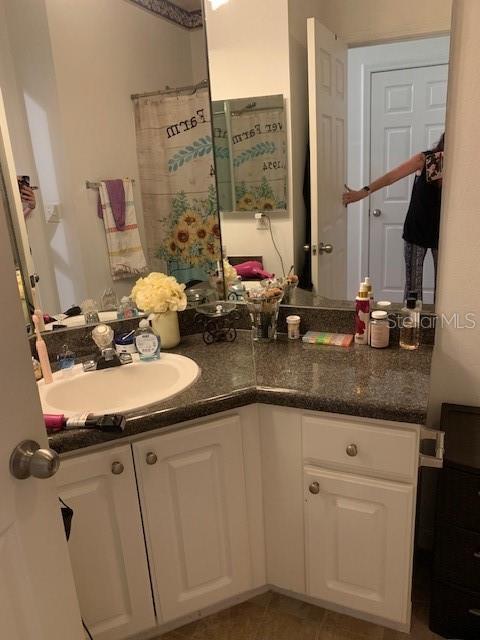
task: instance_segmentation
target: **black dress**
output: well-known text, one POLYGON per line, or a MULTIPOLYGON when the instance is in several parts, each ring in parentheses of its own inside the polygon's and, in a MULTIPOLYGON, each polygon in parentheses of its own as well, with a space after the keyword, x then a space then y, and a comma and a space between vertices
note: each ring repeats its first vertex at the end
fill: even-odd
MULTIPOLYGON (((425 162, 422 171, 420 175, 416 175, 413 187, 409 206, 404 225, 403 234, 403 238, 406 242, 426 248, 437 249, 439 238, 440 215, 441 199, 442 190, 437 181, 431 182, 427 182, 426 177, 426 168, 425 162)), ((433 152, 423 152, 425 156, 433 152)))

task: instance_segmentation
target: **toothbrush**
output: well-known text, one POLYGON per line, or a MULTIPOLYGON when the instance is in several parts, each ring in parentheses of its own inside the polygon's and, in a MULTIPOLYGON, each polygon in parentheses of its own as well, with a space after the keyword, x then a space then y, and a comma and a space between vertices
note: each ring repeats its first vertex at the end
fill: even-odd
POLYGON ((41 336, 40 331, 40 321, 38 315, 33 315, 32 318, 35 327, 36 341, 36 348, 42 371, 45 384, 50 384, 53 382, 53 378, 47 349, 45 342, 41 336))

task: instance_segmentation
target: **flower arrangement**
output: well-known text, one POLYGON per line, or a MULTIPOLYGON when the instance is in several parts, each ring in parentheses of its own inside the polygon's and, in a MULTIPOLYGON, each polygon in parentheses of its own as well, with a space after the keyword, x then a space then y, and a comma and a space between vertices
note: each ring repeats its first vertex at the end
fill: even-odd
POLYGON ((165 224, 165 240, 156 252, 156 256, 165 260, 181 262, 193 266, 201 267, 207 270, 212 270, 220 256, 220 226, 217 213, 216 189, 210 185, 206 199, 189 199, 184 191, 176 194, 172 199, 171 212, 165 224))
POLYGON ((182 311, 186 308, 187 300, 185 293, 185 285, 178 283, 175 277, 156 272, 153 272, 144 278, 139 278, 133 288, 131 293, 131 297, 139 309, 149 314, 155 314, 164 313, 170 311, 182 311))

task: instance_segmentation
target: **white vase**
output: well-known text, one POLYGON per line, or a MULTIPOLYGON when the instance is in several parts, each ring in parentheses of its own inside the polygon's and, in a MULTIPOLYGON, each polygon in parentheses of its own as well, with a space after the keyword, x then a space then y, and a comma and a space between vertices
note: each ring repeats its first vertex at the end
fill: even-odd
POLYGON ((178 317, 177 311, 168 311, 163 313, 153 314, 150 317, 152 329, 156 335, 160 337, 161 345, 161 349, 172 349, 180 343, 180 335, 178 317))

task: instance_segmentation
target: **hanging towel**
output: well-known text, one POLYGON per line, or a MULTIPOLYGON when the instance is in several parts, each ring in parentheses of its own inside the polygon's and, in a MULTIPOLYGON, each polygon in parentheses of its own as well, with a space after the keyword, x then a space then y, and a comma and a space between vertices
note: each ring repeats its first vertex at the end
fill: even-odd
POLYGON ((122 231, 118 229, 113 213, 106 182, 100 182, 99 195, 105 229, 108 253, 112 278, 116 280, 135 278, 145 274, 147 270, 147 266, 139 235, 136 214, 133 199, 133 190, 131 181, 127 179, 122 181, 125 197, 125 218, 122 231))
MULTIPOLYGON (((108 180, 104 181, 107 189, 109 202, 111 206, 112 212, 116 227, 119 231, 123 231, 125 226, 126 204, 125 191, 122 179, 117 179, 113 180, 108 180)), ((99 192, 98 205, 98 216, 103 220, 103 206, 101 197, 99 192)))

